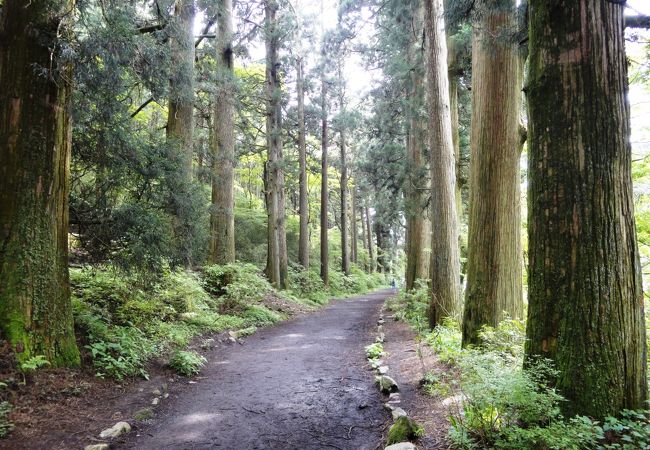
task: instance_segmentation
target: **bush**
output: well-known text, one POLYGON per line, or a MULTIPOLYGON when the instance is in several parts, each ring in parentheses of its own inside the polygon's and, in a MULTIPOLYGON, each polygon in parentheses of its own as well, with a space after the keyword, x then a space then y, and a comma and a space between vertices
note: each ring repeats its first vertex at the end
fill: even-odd
POLYGON ((423 336, 423 340, 435 351, 441 361, 445 363, 453 364, 457 363, 461 359, 463 352, 461 347, 462 337, 459 323, 452 318, 445 318, 442 325, 439 325, 432 331, 423 336))
POLYGON ((365 347, 365 352, 368 359, 377 359, 383 356, 384 354, 383 346, 382 344, 377 342, 369 345, 365 347))
POLYGON ((283 316, 278 313, 260 305, 250 305, 241 314, 242 319, 244 320, 246 325, 251 326, 262 326, 271 325, 282 320, 283 316))
POLYGON ((193 351, 186 351, 176 350, 172 355, 169 364, 170 367, 180 374, 186 376, 197 375, 205 364, 206 360, 204 357, 193 351))
POLYGON ((12 409, 12 407, 10 403, 6 401, 2 401, 0 404, 0 438, 2 438, 9 434, 14 428, 14 424, 10 421, 8 417, 12 409))
POLYGON ((213 303, 213 299, 204 289, 201 281, 197 274, 182 270, 177 270, 172 272, 167 276, 163 278, 163 283, 157 288, 157 295, 162 302, 170 306, 177 312, 182 314, 187 312, 210 307, 213 303))
POLYGON ((235 263, 223 265, 215 265, 204 268, 203 275, 204 284, 206 291, 218 297, 222 297, 222 301, 229 303, 253 303, 261 301, 265 296, 273 292, 273 289, 269 282, 265 279, 257 267, 251 264, 235 263))
POLYGON ((307 299, 313 302, 321 305, 327 303, 328 297, 324 284, 318 272, 312 269, 308 270, 300 268, 290 268, 288 276, 290 294, 303 299, 307 299))

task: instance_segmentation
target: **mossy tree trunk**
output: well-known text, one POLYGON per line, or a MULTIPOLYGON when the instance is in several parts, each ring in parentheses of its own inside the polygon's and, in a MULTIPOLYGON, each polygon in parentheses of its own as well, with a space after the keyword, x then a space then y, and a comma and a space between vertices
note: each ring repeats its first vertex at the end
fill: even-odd
POLYGON ((171 78, 166 134, 172 163, 179 169, 170 177, 171 183, 170 189, 171 193, 170 203, 174 220, 174 232, 178 259, 184 264, 189 266, 192 262, 193 220, 191 207, 188 203, 192 176, 193 142, 194 130, 194 69, 195 49, 193 33, 195 10, 194 0, 177 0, 175 4, 175 14, 171 26, 171 59, 174 67, 171 78))
POLYGON ((460 271, 456 200, 456 185, 455 162, 451 123, 447 63, 447 57, 442 0, 423 0, 425 5, 425 19, 427 82, 426 89, 429 118, 429 144, 431 155, 431 220, 432 224, 431 283, 432 288, 429 321, 430 326, 434 327, 441 322, 443 318, 457 316, 460 309, 460 271))
POLYGON ((358 260, 358 234, 357 211, 357 203, 356 186, 353 185, 351 191, 351 215, 350 222, 351 244, 351 250, 350 254, 352 263, 357 264, 358 260))
POLYGON ((369 260, 369 271, 372 273, 376 271, 376 261, 374 253, 373 243, 372 228, 372 220, 370 216, 370 210, 368 204, 369 203, 367 199, 365 199, 365 206, 364 204, 366 222, 367 240, 369 260))
POLYGON ((631 175, 630 118, 627 100, 627 65, 624 46, 624 7, 607 1, 530 0, 529 32, 530 58, 528 94, 529 118, 529 301, 526 354, 528 358, 542 356, 554 360, 559 370, 556 386, 567 399, 566 411, 598 418, 617 413, 624 408, 642 408, 647 396, 645 329, 640 266, 636 240, 631 175))
POLYGON ((0 17, 0 286, 0 326, 2 337, 10 343, 19 361, 24 361, 34 356, 44 355, 53 367, 79 364, 79 355, 74 336, 68 273, 68 201, 71 140, 70 105, 70 88, 71 66, 60 58, 59 36, 69 37, 74 15, 74 1, 34 0, 30 2, 5 0, 0 17))
POLYGON ((416 280, 429 278, 430 255, 428 251, 431 244, 431 225, 427 214, 428 193, 428 166, 425 155, 427 132, 427 118, 421 112, 424 108, 424 78, 423 49, 421 45, 423 26, 423 5, 419 3, 412 17, 411 24, 413 40, 408 43, 407 55, 410 65, 411 85, 409 95, 409 111, 407 148, 406 226, 407 224, 405 286, 406 290, 413 290, 416 280))
POLYGON ((212 175, 212 200, 209 262, 216 264, 223 264, 235 262, 234 207, 234 167, 235 159, 234 114, 235 88, 232 41, 233 32, 232 17, 232 0, 222 0, 217 19, 218 26, 217 49, 217 91, 215 97, 214 123, 215 129, 214 138, 211 143, 213 156, 212 175))
POLYGON ((463 345, 478 345, 480 329, 486 325, 494 327, 503 319, 505 313, 519 319, 523 313, 522 280, 520 182, 520 141, 519 132, 522 82, 518 43, 511 37, 517 23, 515 0, 480 0, 475 3, 475 16, 472 47, 472 104, 470 184, 467 279, 463 320, 463 345))

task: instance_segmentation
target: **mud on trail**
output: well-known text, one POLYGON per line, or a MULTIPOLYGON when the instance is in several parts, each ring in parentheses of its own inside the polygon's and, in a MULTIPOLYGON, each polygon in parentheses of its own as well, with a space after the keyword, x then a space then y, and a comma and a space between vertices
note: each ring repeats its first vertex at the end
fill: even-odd
POLYGON ((381 446, 383 426, 387 418, 374 383, 374 376, 366 364, 363 347, 373 340, 380 307, 392 291, 380 292, 335 302, 321 310, 261 331, 247 338, 243 344, 217 349, 209 355, 209 361, 194 384, 188 384, 172 393, 156 411, 156 416, 150 424, 140 426, 121 441, 114 443, 117 449, 208 449, 221 448, 231 450, 270 449, 310 449, 373 450, 381 446))

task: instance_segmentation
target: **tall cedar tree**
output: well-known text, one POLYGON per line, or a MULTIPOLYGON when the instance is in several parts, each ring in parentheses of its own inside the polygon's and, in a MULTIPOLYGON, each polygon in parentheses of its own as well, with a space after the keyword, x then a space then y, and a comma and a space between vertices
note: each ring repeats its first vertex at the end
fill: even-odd
POLYGON ((454 151, 451 124, 447 59, 442 0, 423 0, 425 5, 425 19, 427 80, 426 87, 429 117, 429 144, 431 155, 431 206, 432 238, 431 269, 431 284, 432 288, 429 321, 431 328, 441 323, 443 318, 456 316, 460 309, 460 271, 455 187, 456 183, 454 151))
POLYGON ((59 36, 68 36, 74 14, 74 1, 34 0, 27 3, 17 0, 5 0, 0 18, 0 136, 0 309, 0 326, 3 336, 13 347, 19 362, 43 354, 53 366, 69 366, 79 364, 79 354, 74 337, 68 273, 68 200, 71 139, 70 104, 71 90, 70 83, 71 67, 59 59, 59 36))
POLYGON ((303 268, 308 269, 310 248, 309 239, 309 209, 308 188, 306 146, 306 137, 304 95, 304 64, 302 54, 299 54, 296 60, 298 109, 298 117, 299 125, 298 134, 299 156, 299 212, 300 216, 299 229, 299 261, 303 268))
POLYGON ((408 118, 407 152, 406 205, 406 226, 407 224, 405 286, 407 290, 413 289, 417 279, 429 279, 430 255, 426 250, 430 247, 431 226, 426 208, 428 201, 428 195, 426 191, 428 186, 426 172, 428 168, 425 155, 426 137, 426 117, 421 113, 424 101, 424 72, 422 40, 423 24, 423 6, 421 2, 417 2, 412 12, 407 54, 410 71, 410 82, 408 118))
MULTIPOLYGON (((339 124, 340 128, 339 132, 340 142, 340 159, 341 169, 340 190, 341 210, 340 214, 341 234, 341 270, 346 275, 350 275, 350 255, 348 241, 348 176, 347 153, 346 130, 346 125, 342 119, 339 124)), ((341 58, 338 65, 339 91, 339 102, 342 114, 345 114, 345 80, 343 76, 343 63, 341 58)), ((341 19, 339 13, 339 29, 341 19)))
POLYGON ((281 92, 279 74, 279 33, 277 19, 278 4, 276 0, 265 0, 265 7, 266 75, 267 94, 266 117, 266 129, 268 152, 268 160, 266 166, 266 191, 268 222, 268 248, 266 273, 273 286, 284 289, 287 285, 288 267, 285 222, 284 174, 282 167, 281 112, 281 92))
POLYGON ((531 0, 529 8, 529 39, 530 57, 528 94, 529 118, 529 300, 526 352, 528 358, 542 356, 554 360, 559 373, 555 384, 567 399, 566 412, 601 418, 627 408, 642 408, 647 396, 645 329, 640 265, 635 232, 631 175, 630 118, 628 102, 627 66, 624 44, 624 7, 613 2, 585 0, 531 0))
POLYGON ((512 37, 517 24, 515 0, 480 0, 475 3, 472 51, 472 96, 471 150, 467 282, 463 321, 463 345, 478 344, 480 329, 486 325, 494 327, 503 319, 504 312, 519 319, 523 313, 522 278, 520 183, 519 167, 520 153, 519 123, 520 117, 522 80, 518 44, 512 37))
POLYGON ((218 32, 216 45, 217 51, 217 91, 215 96, 214 115, 214 135, 211 144, 213 157, 212 176, 212 204, 209 261, 215 264, 223 264, 235 262, 234 209, 234 175, 235 153, 234 122, 234 107, 235 93, 232 40, 233 33, 232 16, 232 0, 222 0, 218 13, 218 32))
MULTIPOLYGON (((322 153, 321 170, 321 193, 320 216, 320 274, 323 282, 327 287, 329 283, 329 263, 328 230, 329 226, 328 215, 329 191, 328 190, 328 148, 329 144, 328 133, 327 85, 324 72, 321 78, 321 118, 322 122, 321 131, 321 149, 322 153)), ((325 47, 323 42, 323 64, 325 64, 325 47)))
POLYGON ((171 158, 178 167, 177 177, 174 181, 171 203, 174 216, 174 231, 179 257, 185 265, 190 265, 192 261, 191 249, 192 231, 191 219, 187 213, 186 201, 192 179, 192 168, 194 121, 194 71, 195 49, 193 30, 195 11, 194 0, 177 0, 175 4, 175 15, 171 24, 171 58, 174 68, 170 82, 170 95, 168 108, 167 137, 171 153, 171 158))

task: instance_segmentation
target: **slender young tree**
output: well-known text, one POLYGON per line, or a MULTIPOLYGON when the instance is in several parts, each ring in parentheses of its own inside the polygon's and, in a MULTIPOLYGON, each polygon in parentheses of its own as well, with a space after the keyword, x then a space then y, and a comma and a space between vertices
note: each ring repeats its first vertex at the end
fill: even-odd
POLYGON ((171 59, 175 68, 170 79, 170 89, 167 125, 166 132, 173 162, 178 165, 178 171, 173 175, 172 184, 171 202, 172 213, 174 217, 174 232, 178 249, 178 256, 185 265, 190 265, 192 261, 191 249, 192 233, 191 219, 186 203, 192 180, 192 167, 194 124, 194 72, 195 46, 193 34, 193 29, 195 10, 194 0, 177 0, 175 4, 175 14, 171 24, 171 59))
POLYGON ((447 64, 447 57, 442 0, 423 0, 425 4, 425 18, 427 81, 426 88, 429 117, 429 144, 431 155, 431 217, 432 227, 431 280, 432 288, 429 323, 432 328, 441 322, 444 317, 452 317, 458 315, 460 308, 460 271, 455 187, 456 181, 454 151, 451 124, 447 64))
POLYGON ((645 329, 640 265, 636 239, 631 175, 630 120, 624 34, 624 6, 618 2, 581 0, 561 1, 531 0, 529 4, 529 39, 530 61, 527 91, 529 111, 529 299, 526 352, 528 358, 542 356, 555 361, 558 371, 556 386, 567 399, 566 412, 599 418, 616 414, 624 408, 633 409, 642 407, 647 396, 645 329))
POLYGON ((0 13, 0 129, 0 256, 0 330, 21 362, 38 355, 44 355, 53 367, 79 364, 79 355, 74 335, 68 273, 68 204, 71 133, 70 111, 71 91, 70 83, 71 66, 60 58, 60 36, 68 37, 74 15, 74 2, 70 0, 36 0, 29 2, 5 0, 0 13))
POLYGON ((365 199, 365 204, 364 206, 365 210, 366 224, 367 238, 368 250, 370 263, 370 269, 369 267, 371 273, 376 271, 376 263, 373 246, 372 225, 372 220, 370 214, 368 203, 368 199, 365 199))
POLYGON ((358 261, 358 233, 357 210, 357 200, 356 187, 354 184, 351 189, 351 216, 350 221, 351 243, 351 262, 357 265, 358 261))
POLYGON ((521 149, 519 132, 522 82, 518 43, 512 38, 517 25, 515 0, 480 0, 475 3, 472 51, 472 103, 470 189, 467 278, 463 323, 463 345, 479 344, 479 332, 484 325, 495 327, 503 319, 504 313, 520 319, 523 312, 522 281, 522 254, 520 232, 521 223, 519 162, 521 149))
POLYGON ((211 144, 213 157, 212 174, 212 200, 209 262, 216 264, 223 264, 235 262, 234 207, 234 174, 235 152, 234 127, 234 104, 235 94, 232 39, 233 34, 232 15, 232 0, 221 0, 217 18, 217 24, 218 28, 216 46, 217 56, 217 67, 216 71, 217 87, 214 105, 214 136, 211 144))

